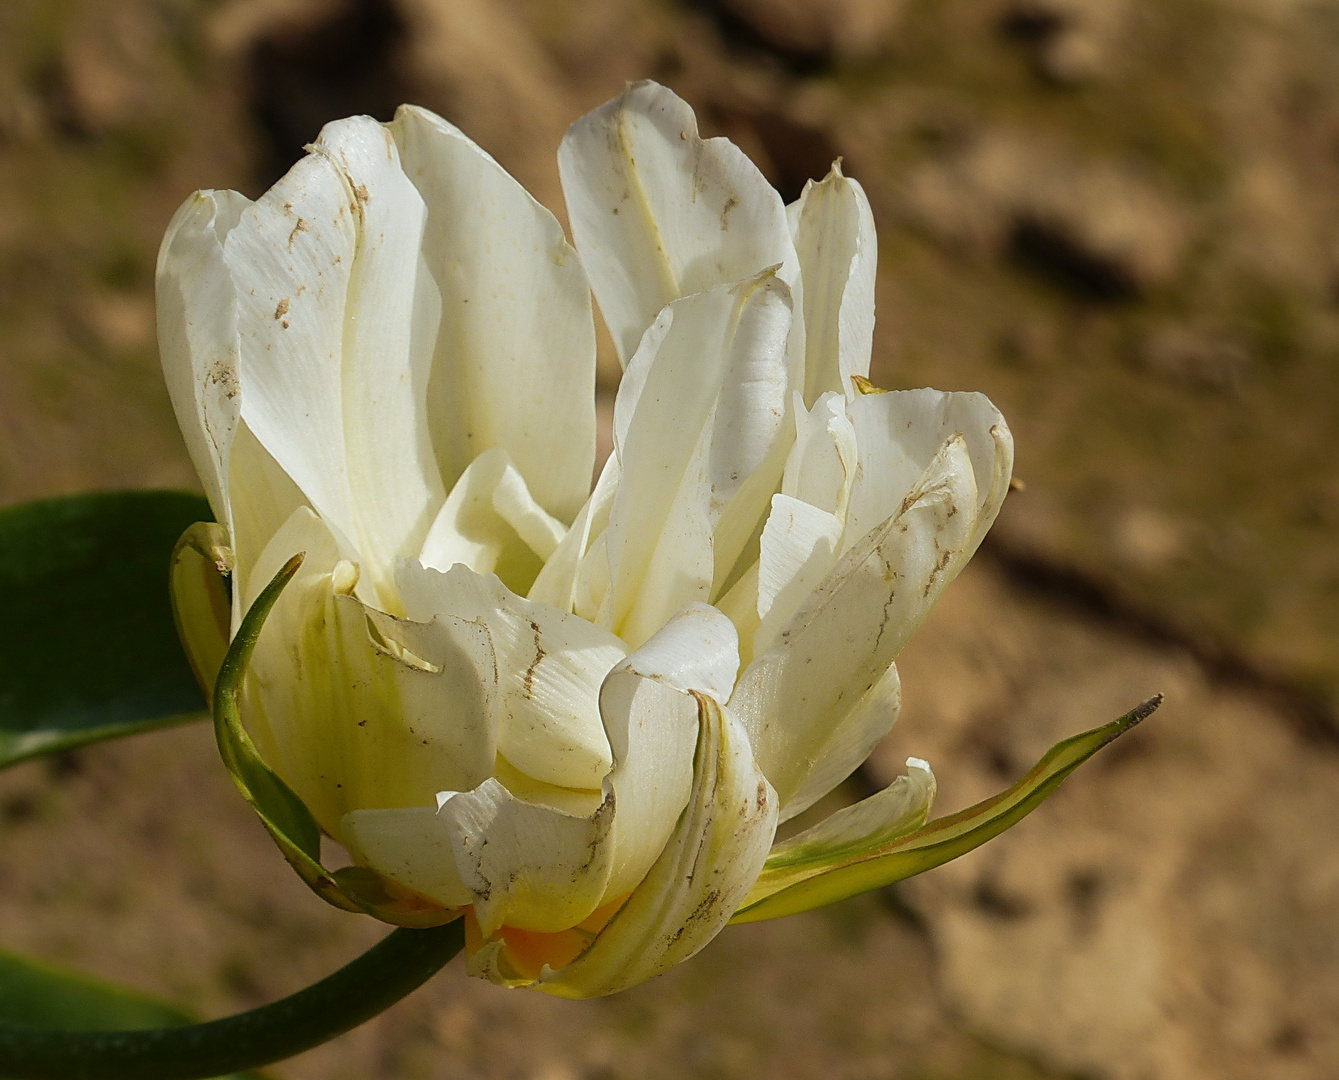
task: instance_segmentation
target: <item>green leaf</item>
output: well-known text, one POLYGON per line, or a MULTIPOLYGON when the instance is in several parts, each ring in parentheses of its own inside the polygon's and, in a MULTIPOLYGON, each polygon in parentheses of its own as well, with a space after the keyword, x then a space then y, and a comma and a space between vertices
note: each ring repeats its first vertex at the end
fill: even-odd
POLYGON ((0 768, 24 759, 202 717, 205 700, 178 641, 168 594, 168 565, 177 537, 193 522, 212 518, 202 497, 184 492, 140 491, 78 495, 0 508, 0 610, 5 646, 0 652, 0 768))
POLYGON ((907 835, 848 854, 834 861, 808 861, 791 857, 769 860, 753 889, 731 922, 753 922, 798 913, 892 884, 957 858, 1010 828, 1043 802, 1077 767, 1103 747, 1142 721, 1162 703, 1161 694, 1111 723, 1058 743, 1016 784, 1000 794, 953 815, 936 820, 907 835))
MULTIPOLYGON (((178 1009, 138 992, 56 969, 8 952, 0 951, 0 1021, 38 1028, 77 1028, 100 1031, 137 1030, 179 1026, 194 1023, 195 1018, 178 1009)), ((256 1073, 233 1074, 226 1080, 261 1080, 256 1073)))

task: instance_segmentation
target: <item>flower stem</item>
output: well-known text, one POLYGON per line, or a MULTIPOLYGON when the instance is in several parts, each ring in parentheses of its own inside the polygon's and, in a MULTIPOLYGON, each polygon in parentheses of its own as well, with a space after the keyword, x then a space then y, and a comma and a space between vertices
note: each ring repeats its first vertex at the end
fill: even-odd
POLYGON ((272 1063, 301 1053, 360 1025, 417 989, 463 948, 463 919, 449 924, 426 929, 396 929, 373 948, 323 980, 279 1001, 222 1019, 177 1027, 113 1031, 42 1028, 0 1023, 0 1076, 16 1080, 204 1080, 272 1063))

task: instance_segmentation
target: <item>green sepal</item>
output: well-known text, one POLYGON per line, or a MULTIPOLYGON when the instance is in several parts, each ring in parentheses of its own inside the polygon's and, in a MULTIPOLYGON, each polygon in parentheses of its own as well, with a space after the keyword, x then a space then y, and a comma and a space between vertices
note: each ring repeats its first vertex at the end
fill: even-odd
POLYGON ((366 913, 393 925, 416 928, 442 925, 460 916, 460 912, 437 904, 365 867, 348 867, 332 872, 321 864, 319 825, 302 800, 264 761, 241 721, 240 704, 247 669, 265 620, 304 561, 300 552, 283 566, 247 611, 221 664, 213 696, 215 731, 220 753, 238 789, 255 810, 285 857, 312 891, 332 905, 346 911, 366 913))
POLYGON ((0 509, 0 601, 6 640, 0 652, 0 767, 103 740, 206 717, 206 703, 177 638, 165 579, 174 541, 186 526, 211 516, 206 501, 188 492, 133 491, 86 494, 31 502, 0 509))
MULTIPOLYGON (((0 951, 0 1022, 36 1028, 78 1028, 91 1031, 135 1030, 174 1027, 195 1023, 196 1019, 183 1011, 140 992, 56 968, 4 951, 0 951)), ((236 1073, 224 1080, 262 1080, 257 1073, 236 1073)))
POLYGON ((1043 802, 1077 767, 1103 747, 1141 722, 1162 703, 1160 694, 1111 723, 1058 743, 1016 784, 999 794, 953 815, 936 820, 900 838, 850 853, 837 860, 769 859, 752 891, 731 921, 734 925, 799 913, 898 882, 957 858, 1010 828, 1043 802))

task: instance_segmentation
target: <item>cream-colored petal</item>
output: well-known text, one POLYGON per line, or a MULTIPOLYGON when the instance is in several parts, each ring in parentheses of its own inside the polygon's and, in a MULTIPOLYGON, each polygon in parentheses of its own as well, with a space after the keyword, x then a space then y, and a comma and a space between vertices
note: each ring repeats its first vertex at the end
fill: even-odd
MULTIPOLYGON (((601 536, 607 526, 620 473, 617 456, 612 453, 606 460, 592 493, 554 552, 546 561, 527 596, 534 601, 549 604, 566 611, 578 611, 578 583, 584 567, 589 586, 589 568, 584 565, 593 538, 601 536)), ((586 618, 593 619, 602 596, 592 600, 587 596, 580 612, 586 618)))
POLYGON ((410 617, 425 622, 441 612, 478 624, 487 631, 498 665, 498 751, 515 769, 536 780, 561 787, 598 790, 613 763, 599 710, 599 690, 607 674, 627 655, 627 647, 613 634, 567 612, 514 595, 494 576, 477 574, 458 564, 446 573, 402 563, 397 579, 410 617))
POLYGON ((225 243, 224 256, 236 285, 239 307, 242 414, 250 429, 323 517, 354 544, 362 556, 364 576, 385 608, 396 609, 389 579, 396 557, 416 554, 443 495, 427 430, 425 402, 435 311, 430 283, 422 280, 418 253, 425 211, 421 198, 400 167, 393 139, 382 127, 365 116, 328 124, 310 153, 243 215, 225 243))
POLYGON ((779 493, 772 499, 772 508, 761 537, 758 565, 757 611, 760 622, 755 634, 753 651, 755 655, 768 647, 792 615, 819 585, 836 563, 842 534, 842 523, 836 516, 800 500, 779 493))
POLYGON ((873 335, 877 244, 874 223, 868 200, 859 183, 844 176, 838 162, 822 182, 808 181, 798 202, 789 209, 804 286, 804 317, 806 341, 805 401, 811 405, 822 393, 834 391, 845 396, 853 394, 851 375, 868 376, 873 335))
POLYGON ((843 540, 850 493, 858 470, 856 433, 847 415, 845 399, 838 393, 824 393, 810 411, 805 409, 797 391, 795 409, 796 439, 787 457, 779 494, 773 497, 772 510, 763 528, 759 548, 758 628, 751 642, 750 657, 766 650, 803 601, 833 567, 844 546, 843 540))
POLYGON ((675 614, 657 634, 626 660, 617 673, 621 677, 633 677, 655 681, 683 693, 704 693, 721 700, 729 696, 738 674, 738 638, 732 623, 718 610, 710 605, 694 603, 675 614))
MULTIPOLYGON (((809 411, 799 407, 795 408, 796 438, 787 459, 781 487, 781 493, 801 500, 835 515, 845 524, 851 491, 857 475, 859 452, 856 430, 847 412, 845 397, 831 391, 822 395, 809 411)), ((876 484, 881 479, 876 472, 871 472, 871 481, 876 484)), ((900 492, 904 496, 910 485, 900 492)))
POLYGON ((615 432, 621 475, 606 534, 611 583, 600 614, 601 621, 634 645, 641 643, 685 603, 707 599, 715 575, 713 531, 725 508, 782 433, 787 389, 784 354, 790 311, 788 290, 773 274, 766 273, 753 280, 686 297, 663 311, 628 368, 630 377, 616 404, 615 432))
POLYGON ((879 848, 921 828, 927 820, 936 795, 936 780, 927 762, 915 757, 907 759, 908 772, 881 791, 851 806, 838 810, 819 823, 774 846, 760 875, 742 906, 746 908, 781 890, 823 873, 836 863, 879 848))
POLYGON ((715 606, 731 620, 739 636, 741 668, 745 668, 752 659, 752 644, 760 622, 758 614, 759 564, 756 558, 749 567, 726 593, 715 602, 715 606))
POLYGON ((494 448, 477 457, 459 478, 430 527, 417 560, 427 567, 445 570, 458 563, 477 573, 496 573, 513 591, 527 593, 546 559, 556 551, 567 530, 535 501, 504 449, 494 448))
POLYGON ((698 718, 697 694, 732 684, 736 665, 733 628, 720 613, 701 605, 683 612, 640 650, 616 665, 600 690, 600 707, 614 762, 600 794, 569 792, 556 798, 539 785, 496 777, 470 792, 443 794, 441 816, 449 822, 460 878, 472 893, 481 931, 486 939, 503 926, 553 932, 575 926, 602 904, 624 897, 642 880, 663 849, 691 793, 698 718))
POLYGON ((868 758, 874 747, 889 734, 900 712, 901 700, 900 676, 894 663, 847 715, 835 726, 818 752, 811 770, 782 810, 782 821, 788 820, 805 811, 847 778, 868 758))
POLYGON ((255 437, 242 419, 235 429, 229 460, 226 491, 234 556, 232 576, 232 631, 236 632, 246 607, 269 581, 258 579, 252 572, 257 560, 278 531, 298 507, 308 505, 300 489, 255 437))
POLYGON ((856 437, 860 465, 851 490, 846 536, 848 547, 895 512, 947 438, 960 435, 968 456, 978 497, 975 507, 967 507, 974 520, 967 556, 974 551, 993 522, 1008 489, 1013 457, 1012 437, 1002 416, 985 395, 974 393, 946 393, 927 389, 864 395, 850 402, 847 409, 856 437))
POLYGON ((590 293, 583 268, 556 219, 460 130, 425 109, 403 105, 390 125, 405 170, 428 206, 422 251, 441 294, 442 322, 437 336, 428 401, 433 442, 448 489, 479 454, 494 447, 505 449, 539 505, 565 523, 571 521, 587 497, 595 450, 595 343, 590 293))
POLYGON ((963 438, 956 436, 945 443, 897 512, 847 550, 835 567, 783 627, 772 644, 756 656, 741 677, 730 703, 748 730, 760 765, 786 806, 804 784, 821 757, 833 733, 886 673, 891 662, 961 565, 972 536, 977 495, 970 459, 963 438))
POLYGON ((304 563, 268 618, 252 659, 243 714, 245 723, 267 761, 304 801, 323 828, 338 840, 343 816, 351 810, 430 805, 440 789, 471 789, 492 773, 496 756, 495 660, 487 632, 478 624, 444 613, 428 623, 411 623, 367 608, 350 595, 359 571, 341 556, 339 546, 324 523, 305 507, 295 511, 258 560, 253 579, 266 582, 295 552, 306 552, 304 563))
POLYGON ((436 805, 385 809, 354 810, 346 814, 341 823, 341 838, 357 864, 370 867, 411 889, 447 907, 460 907, 473 903, 474 895, 464 884, 457 869, 448 824, 438 814, 436 805))
POLYGON ((228 528, 230 521, 227 493, 228 461, 240 413, 238 367, 238 321, 236 293, 222 254, 226 237, 250 203, 246 198, 233 191, 199 191, 188 198, 171 220, 159 250, 155 286, 159 345, 165 380, 186 446, 217 520, 228 528))
POLYGON ((604 900, 611 901, 627 894, 642 879, 665 845, 689 797, 693 780, 693 753, 697 739, 698 705, 693 693, 718 693, 733 684, 738 662, 733 624, 716 610, 701 604, 686 608, 610 673, 600 691, 600 705, 615 764, 605 787, 616 803, 613 827, 614 864, 604 900))
POLYGON ((675 300, 720 285, 748 279, 774 265, 798 297, 798 266, 781 198, 747 157, 725 138, 701 139, 692 109, 668 89, 653 82, 641 82, 571 126, 559 152, 559 166, 574 237, 622 361, 627 365, 661 308, 675 300))
POLYGON ((461 882, 472 895, 475 915, 486 938, 505 925, 525 930, 553 932, 566 929, 584 920, 598 905, 608 879, 611 850, 605 842, 615 810, 613 800, 606 797, 592 813, 581 814, 518 797, 493 777, 475 789, 443 798, 439 814, 450 837, 461 882))
POLYGON ((851 806, 838 810, 822 821, 773 848, 772 855, 778 863, 809 856, 821 851, 824 857, 837 858, 850 845, 879 846, 921 827, 928 818, 937 790, 936 780, 927 761, 913 757, 907 759, 908 772, 881 791, 851 806))
POLYGON ((755 763, 743 726, 717 702, 704 695, 698 698, 700 717, 691 796, 668 844, 648 873, 586 951, 559 971, 545 970, 536 988, 559 996, 581 998, 613 993, 641 982, 696 954, 725 926, 762 869, 775 832, 778 798, 755 763))

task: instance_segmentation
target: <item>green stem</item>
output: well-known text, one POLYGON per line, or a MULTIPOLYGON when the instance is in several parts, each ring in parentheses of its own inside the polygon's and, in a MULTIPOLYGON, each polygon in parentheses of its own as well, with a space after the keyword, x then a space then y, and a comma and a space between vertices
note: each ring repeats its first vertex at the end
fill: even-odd
POLYGON ((420 987, 463 948, 463 919, 428 929, 397 929, 366 953, 323 980, 280 1001, 222 1019, 178 1027, 141 1030, 99 1031, 40 1028, 0 1023, 0 1076, 16 1080, 203 1080, 272 1063, 296 1055, 360 1025, 420 987))

